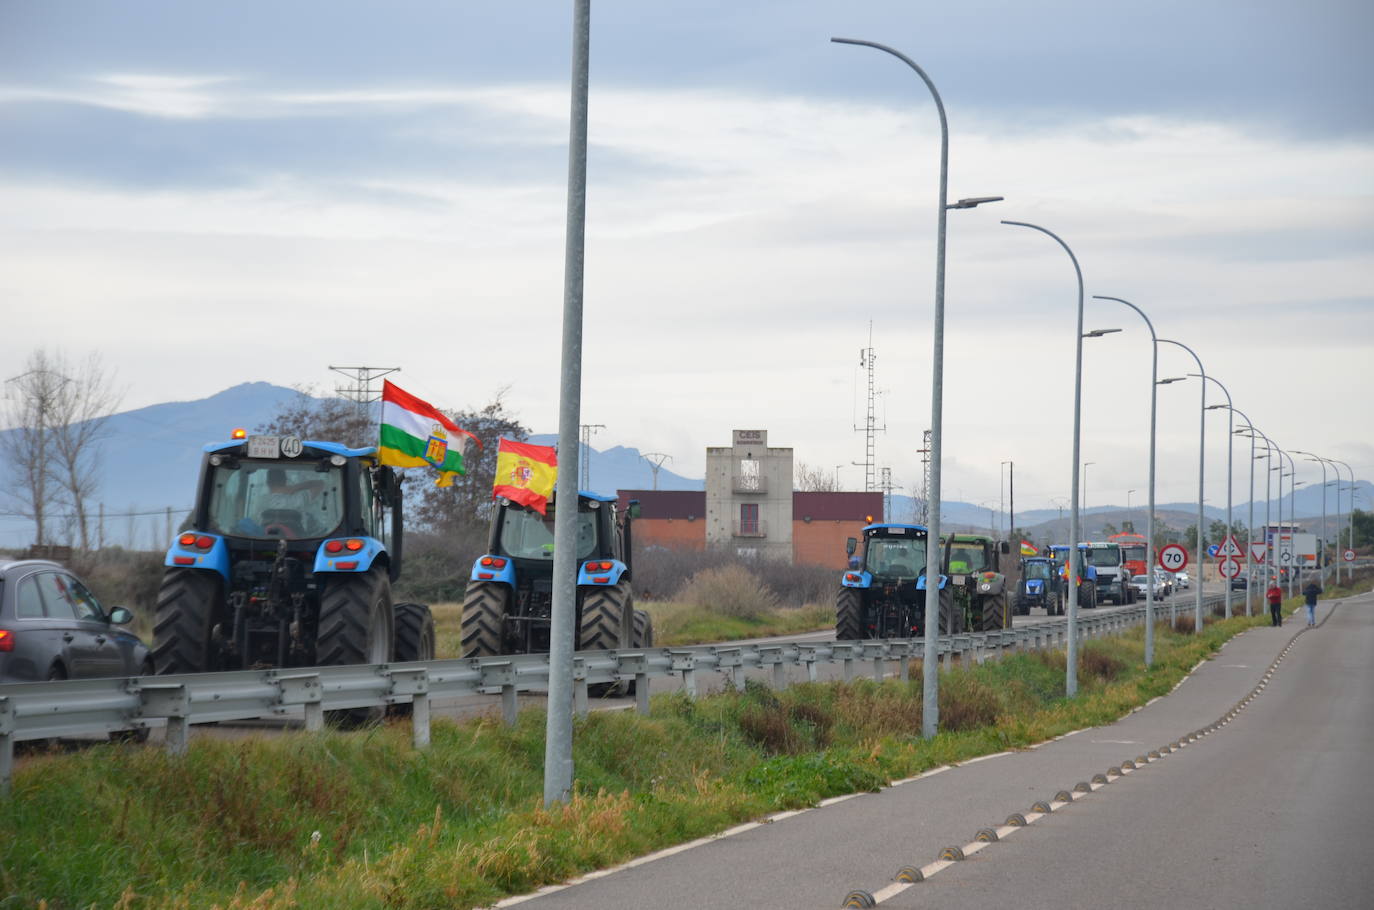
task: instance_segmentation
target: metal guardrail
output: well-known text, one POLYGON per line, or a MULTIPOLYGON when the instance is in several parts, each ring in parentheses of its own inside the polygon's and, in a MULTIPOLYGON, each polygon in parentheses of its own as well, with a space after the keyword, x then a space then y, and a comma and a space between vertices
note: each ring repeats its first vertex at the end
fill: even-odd
MULTIPOLYGON (((166 722, 165 748, 174 755, 185 752, 191 724, 276 717, 303 710, 306 731, 322 730, 326 712, 410 704, 414 746, 425 749, 430 741, 430 699, 500 693, 504 721, 515 723, 517 693, 547 690, 549 662, 547 653, 416 662, 60 681, 0 685, 0 794, 9 793, 15 743, 41 739, 123 733, 138 734, 166 722)), ((899 639, 702 646, 578 652, 574 658, 574 708, 581 715, 588 710, 588 687, 634 681, 638 711, 649 713, 649 678, 680 678, 684 692, 695 698, 698 672, 722 673, 738 689, 748 671, 768 672, 775 688, 789 685, 788 670, 801 668, 809 681, 817 681, 819 664, 841 664, 845 681, 869 666, 874 679, 883 680, 891 664, 903 680, 907 679, 909 662, 923 654, 923 639, 899 639)), ((955 655, 972 656, 980 662, 995 651, 1054 648, 1067 642, 1066 618, 1003 630, 940 637, 937 650, 946 663, 955 655)), ((1144 621, 1143 605, 1101 613, 1087 612, 1078 616, 1079 639, 1117 633, 1144 621)), ((1204 607, 1221 604, 1222 595, 1206 597, 1204 607)))

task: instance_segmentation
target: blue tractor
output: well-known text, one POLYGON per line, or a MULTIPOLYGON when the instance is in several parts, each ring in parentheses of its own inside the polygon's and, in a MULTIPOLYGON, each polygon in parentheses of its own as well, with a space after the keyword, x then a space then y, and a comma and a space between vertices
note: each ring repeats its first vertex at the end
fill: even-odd
POLYGON ((1049 616, 1063 615, 1066 595, 1062 565, 1056 558, 1045 556, 1034 556, 1021 559, 1021 587, 1016 602, 1016 612, 1027 616, 1033 607, 1043 607, 1049 616))
MULTIPOLYGON (((550 499, 545 515, 501 497, 492 515, 488 552, 475 560, 467 587, 462 612, 462 655, 468 657, 549 652, 552 611, 555 501, 550 499)), ((576 650, 646 648, 653 646, 653 630, 648 612, 634 609, 632 585, 632 520, 637 515, 638 501, 631 501, 622 513, 615 498, 581 491, 577 500, 576 650)))
MULTIPOLYGON (((854 537, 847 540, 846 551, 850 558, 850 568, 843 574, 836 601, 836 639, 842 640, 919 637, 923 635, 925 614, 927 528, 919 525, 895 524, 872 524, 862 529, 863 553, 857 557, 858 542, 854 537)), ((939 634, 957 634, 964 631, 964 611, 956 608, 952 590, 945 575, 939 575, 939 634)))
MULTIPOLYGON (((1098 603, 1097 583, 1098 579, 1096 567, 1090 563, 1087 545, 1078 544, 1079 555, 1078 562, 1081 573, 1077 578, 1078 590, 1078 605, 1086 609, 1095 608, 1098 603)), ((1064 602, 1067 604, 1069 581, 1069 545, 1052 545, 1050 549, 1055 558, 1060 564, 1060 572, 1064 587, 1064 602)))
POLYGON ((389 467, 379 466, 375 448, 350 448, 333 442, 303 441, 293 436, 251 436, 237 429, 231 441, 206 446, 194 508, 186 526, 169 547, 156 607, 153 650, 158 673, 173 674, 226 670, 427 660, 434 656, 434 624, 427 605, 392 602, 391 585, 400 575, 403 532, 400 477, 389 467))

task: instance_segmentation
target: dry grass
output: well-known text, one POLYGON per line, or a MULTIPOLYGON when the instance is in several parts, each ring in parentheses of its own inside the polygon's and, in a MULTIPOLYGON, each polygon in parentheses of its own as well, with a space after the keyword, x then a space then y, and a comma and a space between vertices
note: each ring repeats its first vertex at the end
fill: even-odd
POLYGON ((752 572, 741 565, 727 565, 703 570, 695 574, 683 588, 678 599, 690 605, 725 616, 746 619, 760 619, 767 613, 778 608, 778 596, 752 572))

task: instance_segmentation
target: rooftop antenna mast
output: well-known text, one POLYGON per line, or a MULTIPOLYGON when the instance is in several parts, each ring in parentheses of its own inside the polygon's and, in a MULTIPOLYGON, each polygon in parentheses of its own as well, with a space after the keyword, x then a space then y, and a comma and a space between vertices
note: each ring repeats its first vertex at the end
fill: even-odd
POLYGON ((876 432, 886 432, 886 426, 877 427, 876 410, 875 369, 876 355, 872 346, 872 321, 870 321, 869 332, 869 345, 860 351, 860 366, 865 368, 867 376, 867 414, 864 427, 854 427, 855 431, 865 431, 866 439, 865 461, 854 465, 862 465, 865 469, 865 492, 874 492, 877 488, 875 473, 876 466, 875 457, 876 432))
POLYGON ((652 452, 650 453, 642 453, 641 457, 650 462, 653 478, 653 490, 658 491, 658 481, 659 471, 665 461, 669 461, 673 458, 668 454, 652 452))

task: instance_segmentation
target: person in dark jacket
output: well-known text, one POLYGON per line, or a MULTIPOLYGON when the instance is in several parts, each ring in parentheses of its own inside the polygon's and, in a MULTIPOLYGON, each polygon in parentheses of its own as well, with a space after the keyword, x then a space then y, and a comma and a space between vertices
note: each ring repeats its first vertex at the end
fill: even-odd
POLYGON ((1281 604, 1283 597, 1283 590, 1280 586, 1277 580, 1273 580, 1266 592, 1266 598, 1269 604, 1271 614, 1272 626, 1278 627, 1282 625, 1281 610, 1281 604))
POLYGON ((1307 613, 1307 625, 1310 627, 1315 625, 1315 609, 1319 595, 1324 592, 1317 578, 1313 577, 1303 588, 1302 592, 1304 596, 1307 613))

